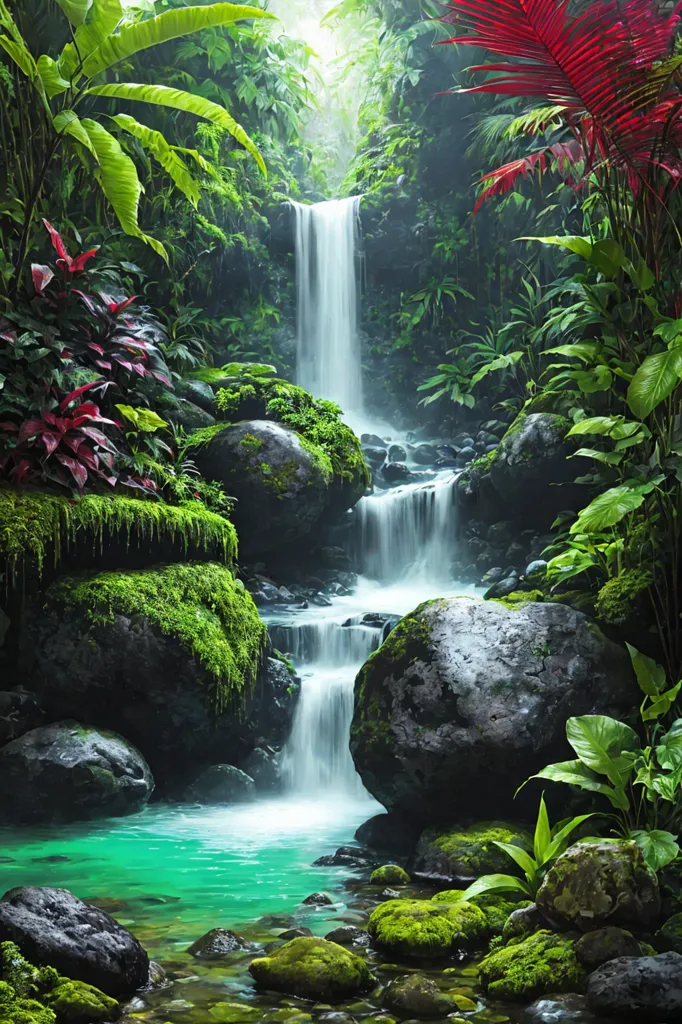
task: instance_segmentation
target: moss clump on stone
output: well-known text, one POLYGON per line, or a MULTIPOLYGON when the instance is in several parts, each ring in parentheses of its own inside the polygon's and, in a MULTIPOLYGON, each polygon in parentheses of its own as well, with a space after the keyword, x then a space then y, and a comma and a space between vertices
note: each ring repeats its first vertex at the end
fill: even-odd
POLYGON ((117 614, 128 616, 143 615, 165 635, 174 637, 197 658, 214 679, 216 703, 220 711, 233 699, 244 694, 254 683, 265 649, 267 632, 250 595, 227 567, 214 563, 183 563, 150 570, 99 573, 89 578, 64 578, 48 588, 47 599, 67 607, 78 607, 92 624, 111 623, 117 614))
POLYGON ((545 598, 543 591, 539 589, 535 589, 528 591, 515 591, 503 597, 491 599, 511 610, 517 610, 524 607, 529 603, 543 602, 545 598))
POLYGON ((432 900, 390 900, 374 910, 369 919, 368 930, 377 945, 394 954, 415 958, 430 957, 444 957, 461 948, 470 946, 485 936, 487 925, 483 911, 470 903, 462 901, 452 904, 437 903, 432 900))
POLYGON ((0 558, 7 561, 10 573, 14 573, 22 560, 27 557, 34 559, 40 571, 43 567, 49 548, 53 548, 54 561, 57 565, 63 548, 73 543, 79 535, 91 535, 96 550, 101 549, 108 538, 123 536, 128 544, 135 542, 138 546, 151 539, 181 540, 185 551, 192 543, 202 549, 217 549, 230 565, 237 556, 237 535, 233 524, 218 514, 208 511, 198 500, 174 506, 155 501, 118 496, 86 495, 74 501, 62 496, 47 493, 0 488, 0 558))
POLYGON ((479 973, 482 986, 491 995, 497 998, 530 1001, 548 992, 581 991, 585 978, 585 972, 576 959, 573 940, 546 930, 542 930, 518 942, 513 940, 507 946, 488 955, 480 964, 479 973))
POLYGON ((333 1002, 344 1000, 367 990, 374 982, 366 961, 339 945, 321 938, 301 937, 286 943, 268 956, 255 959, 248 968, 258 986, 287 993, 302 998, 333 1002))
POLYGON ((638 600, 648 591, 653 581, 651 573, 637 569, 626 569, 618 576, 608 581, 599 591, 595 605, 595 615, 604 623, 611 626, 624 626, 635 611, 638 600))
POLYGON ((55 1024, 57 1019, 54 1012, 36 1000, 28 998, 18 997, 13 987, 6 982, 0 980, 0 1024, 55 1024))
POLYGON ((116 1000, 108 996, 95 987, 85 983, 61 978, 57 986, 44 997, 46 1005, 56 1013, 58 1024, 98 1024, 115 1019, 119 1004, 116 1000))
MULTIPOLYGON (((515 910, 531 905, 530 901, 513 902, 502 895, 490 894, 483 894, 471 898, 468 902, 482 910, 485 917, 489 935, 500 935, 511 913, 515 910)), ((465 890, 456 889, 452 890, 446 890, 436 894, 432 898, 432 902, 453 904, 462 901, 465 890)))
POLYGON ((329 458, 333 474, 339 481, 363 489, 371 484, 371 475, 364 458, 359 440, 348 426, 340 420, 341 410, 334 403, 316 399, 305 390, 282 379, 245 374, 232 384, 219 390, 216 395, 216 409, 233 423, 245 419, 270 419, 291 427, 304 439, 329 458))
POLYGON ((401 866, 394 864, 388 864, 379 867, 372 872, 370 879, 370 884, 381 885, 403 885, 408 884, 411 880, 410 875, 401 866))
POLYGON ((656 934, 655 941, 658 948, 663 951, 673 951, 682 954, 682 913, 677 913, 668 919, 659 930, 656 934))
POLYGON ((519 829, 509 824, 498 822, 482 822, 463 828, 443 829, 439 827, 428 829, 422 834, 420 842, 433 846, 443 854, 448 863, 451 877, 476 878, 482 875, 508 871, 509 857, 494 844, 497 842, 510 843, 522 846, 519 829))

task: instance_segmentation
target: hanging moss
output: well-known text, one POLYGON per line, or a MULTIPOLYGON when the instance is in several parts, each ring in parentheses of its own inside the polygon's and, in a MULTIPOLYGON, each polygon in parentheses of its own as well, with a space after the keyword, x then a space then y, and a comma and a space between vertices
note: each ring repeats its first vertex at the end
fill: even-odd
POLYGON ((254 683, 265 651, 267 632, 250 595, 226 566, 215 563, 183 563, 156 569, 125 572, 104 572, 86 579, 66 578, 55 583, 47 590, 47 598, 68 607, 78 607, 92 625, 113 622, 115 615, 144 616, 165 635, 174 637, 198 659, 215 681, 215 695, 218 711, 247 692, 254 683))
POLYGON ((225 561, 231 564, 237 557, 237 535, 233 524, 218 514, 209 511, 199 502, 188 502, 174 506, 155 501, 120 496, 86 495, 76 501, 54 494, 0 488, 0 558, 7 561, 12 575, 25 556, 34 559, 41 572, 49 548, 53 547, 55 564, 59 562, 62 546, 72 544, 80 532, 92 536, 95 548, 101 550, 108 538, 124 535, 128 544, 134 536, 137 541, 156 539, 181 540, 185 551, 193 544, 200 548, 221 550, 225 561))

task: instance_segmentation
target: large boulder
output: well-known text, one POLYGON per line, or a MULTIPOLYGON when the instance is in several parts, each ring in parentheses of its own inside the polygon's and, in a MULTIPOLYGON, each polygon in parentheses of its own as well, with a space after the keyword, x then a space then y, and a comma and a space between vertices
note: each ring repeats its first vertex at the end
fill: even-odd
POLYGON ((41 599, 25 609, 21 630, 21 669, 23 678, 30 681, 49 718, 79 717, 96 726, 115 729, 138 747, 150 765, 162 793, 181 791, 207 765, 228 761, 239 766, 260 739, 278 747, 288 734, 297 696, 291 671, 280 660, 264 658, 267 633, 249 594, 223 565, 190 563, 141 572, 100 573, 85 580, 65 578, 49 587, 41 599))
POLYGON ((28 960, 35 964, 52 966, 62 975, 95 986, 111 996, 127 995, 146 985, 149 978, 149 962, 146 952, 134 937, 105 912, 84 903, 66 890, 40 887, 23 887, 10 890, 0 899, 0 942, 13 941, 28 960))
POLYGON ((523 521, 525 525, 550 526, 558 511, 575 507, 577 502, 584 501, 584 490, 574 483, 577 474, 575 463, 568 458, 576 446, 564 440, 572 424, 564 417, 554 413, 542 412, 519 415, 504 436, 490 461, 490 474, 492 483, 504 506, 508 517, 523 521))
POLYGON ((188 788, 185 794, 185 800, 202 804, 227 804, 247 802, 256 799, 256 788, 254 780, 244 772, 228 764, 220 764, 211 766, 203 771, 188 788))
POLYGON ((587 989, 588 1007, 600 1017, 614 1019, 622 1024, 671 1024, 682 1019, 682 955, 674 952, 668 952, 661 955, 636 958, 629 957, 612 960, 590 975, 587 989))
POLYGON ((576 957, 573 941, 568 937, 542 930, 527 938, 494 951, 481 962, 479 969, 480 982, 484 990, 496 999, 529 1001, 538 996, 551 992, 580 991, 584 985, 585 973, 576 957))
POLYGON ((636 700, 631 666, 624 650, 604 637, 585 615, 559 603, 529 603, 511 608, 499 602, 468 598, 429 601, 404 618, 362 668, 355 683, 355 709, 351 733, 351 752, 366 788, 389 810, 425 822, 454 821, 481 815, 501 816, 510 811, 516 788, 545 764, 571 756, 564 736, 567 717, 590 713, 621 714, 636 700))
POLYGON ((276 949, 267 956, 253 960, 249 969, 258 987, 283 992, 302 998, 325 1002, 336 1002, 356 996, 370 988, 374 982, 367 962, 341 946, 321 938, 311 937, 298 937, 276 949))
POLYGON ((264 420, 250 420, 218 428, 207 442, 194 450, 194 459, 203 476, 219 482, 228 494, 237 500, 234 515, 243 556, 249 557, 293 544, 308 535, 324 512, 333 475, 330 460, 321 449, 307 442, 293 429, 282 424, 264 420))
POLYGON ((633 842, 606 842, 578 843, 572 846, 551 865, 537 894, 536 901, 539 910, 547 919, 559 927, 577 929, 586 933, 607 925, 640 930, 650 929, 656 924, 660 913, 660 897, 656 874, 646 864, 640 848, 633 842))
POLYGON ((371 913, 367 930, 377 946, 393 955, 428 959, 448 956, 475 943, 486 935, 488 927, 484 912, 478 907, 461 900, 451 903, 440 901, 391 899, 382 904, 371 913))
POLYGON ((119 735, 80 724, 74 721, 64 721, 37 728, 12 741, 0 750, 0 820, 16 823, 31 822, 41 823, 84 820, 98 817, 126 815, 140 810, 147 802, 154 788, 154 782, 150 769, 139 751, 119 735))
POLYGON ((501 842, 524 847, 519 828, 502 822, 478 822, 468 827, 434 827, 427 829, 421 834, 411 862, 411 869, 419 876, 434 880, 461 881, 471 881, 485 874, 506 873, 509 867, 509 856, 495 844, 501 842))

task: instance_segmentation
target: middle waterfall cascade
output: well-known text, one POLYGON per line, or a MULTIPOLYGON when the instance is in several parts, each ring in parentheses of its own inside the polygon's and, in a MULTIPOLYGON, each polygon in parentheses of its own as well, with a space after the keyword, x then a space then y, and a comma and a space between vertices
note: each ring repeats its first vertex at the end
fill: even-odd
POLYGON ((360 196, 308 205, 291 202, 295 214, 298 311, 297 363, 297 383, 317 397, 331 400, 338 404, 349 417, 362 417, 362 384, 358 332, 358 307, 356 259, 360 196))

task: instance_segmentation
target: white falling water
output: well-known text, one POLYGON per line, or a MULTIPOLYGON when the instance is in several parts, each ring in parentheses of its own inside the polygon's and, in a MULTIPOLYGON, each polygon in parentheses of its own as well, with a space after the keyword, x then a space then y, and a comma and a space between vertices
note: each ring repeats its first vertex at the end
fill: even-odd
POLYGON ((362 412, 362 384, 358 332, 358 297, 356 261, 360 196, 308 205, 292 202, 296 224, 296 251, 298 310, 297 355, 297 383, 317 397, 335 401, 347 414, 359 416, 362 412))

